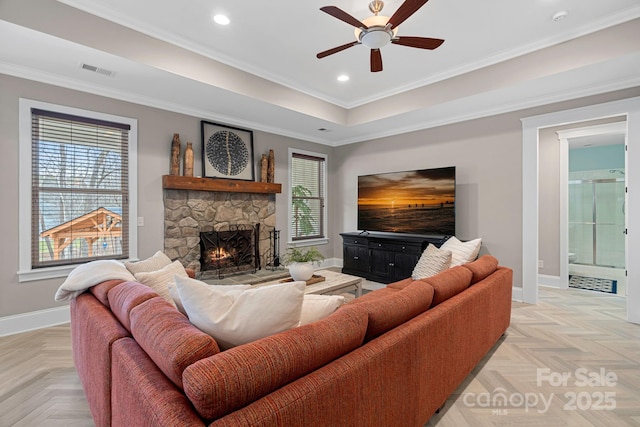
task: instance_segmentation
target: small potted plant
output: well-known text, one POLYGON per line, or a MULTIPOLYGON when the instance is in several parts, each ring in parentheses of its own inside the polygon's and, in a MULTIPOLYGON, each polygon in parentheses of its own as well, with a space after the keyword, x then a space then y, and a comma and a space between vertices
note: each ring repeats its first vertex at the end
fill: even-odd
POLYGON ((300 248, 293 247, 288 249, 286 256, 285 254, 284 262, 288 267, 291 277, 296 281, 308 281, 313 275, 313 264, 324 260, 324 257, 316 247, 300 248))

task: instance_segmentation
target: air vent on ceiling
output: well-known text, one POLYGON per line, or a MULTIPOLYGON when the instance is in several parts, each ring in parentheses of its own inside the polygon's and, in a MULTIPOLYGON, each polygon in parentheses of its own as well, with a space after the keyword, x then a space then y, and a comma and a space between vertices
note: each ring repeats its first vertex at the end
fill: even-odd
POLYGON ((80 68, 89 71, 101 74, 112 78, 115 73, 113 71, 95 66, 84 63, 80 63, 80 68))

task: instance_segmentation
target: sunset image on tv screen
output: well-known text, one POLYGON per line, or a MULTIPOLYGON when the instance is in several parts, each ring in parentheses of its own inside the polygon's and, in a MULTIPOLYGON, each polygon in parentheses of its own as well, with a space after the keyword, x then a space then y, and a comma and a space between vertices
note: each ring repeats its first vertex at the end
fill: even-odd
POLYGON ((358 229, 365 231, 373 231, 449 235, 455 235, 455 167, 377 174, 358 177, 358 229))

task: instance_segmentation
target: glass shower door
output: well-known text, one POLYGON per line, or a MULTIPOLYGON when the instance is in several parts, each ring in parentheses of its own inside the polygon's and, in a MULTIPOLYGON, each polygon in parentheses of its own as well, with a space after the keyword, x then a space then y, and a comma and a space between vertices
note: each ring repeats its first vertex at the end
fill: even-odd
POLYGON ((569 251, 576 255, 573 263, 578 264, 608 267, 624 268, 625 260, 625 245, 624 192, 625 186, 624 179, 585 179, 569 181, 569 251))
POLYGON ((624 232, 625 226, 624 210, 625 182, 616 181, 596 182, 595 189, 596 208, 595 229, 595 236, 596 248, 595 265, 608 266, 619 268, 625 268, 625 236, 624 232))

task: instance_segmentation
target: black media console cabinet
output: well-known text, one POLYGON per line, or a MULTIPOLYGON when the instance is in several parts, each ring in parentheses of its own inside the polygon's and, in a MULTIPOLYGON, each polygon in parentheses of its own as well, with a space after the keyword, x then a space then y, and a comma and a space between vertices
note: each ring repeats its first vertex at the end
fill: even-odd
POLYGON ((390 233, 372 232, 365 233, 353 232, 341 233, 343 241, 343 273, 359 276, 374 281, 382 283, 391 283, 411 276, 412 272, 422 253, 430 242, 439 248, 449 237, 440 235, 425 235, 390 233))

